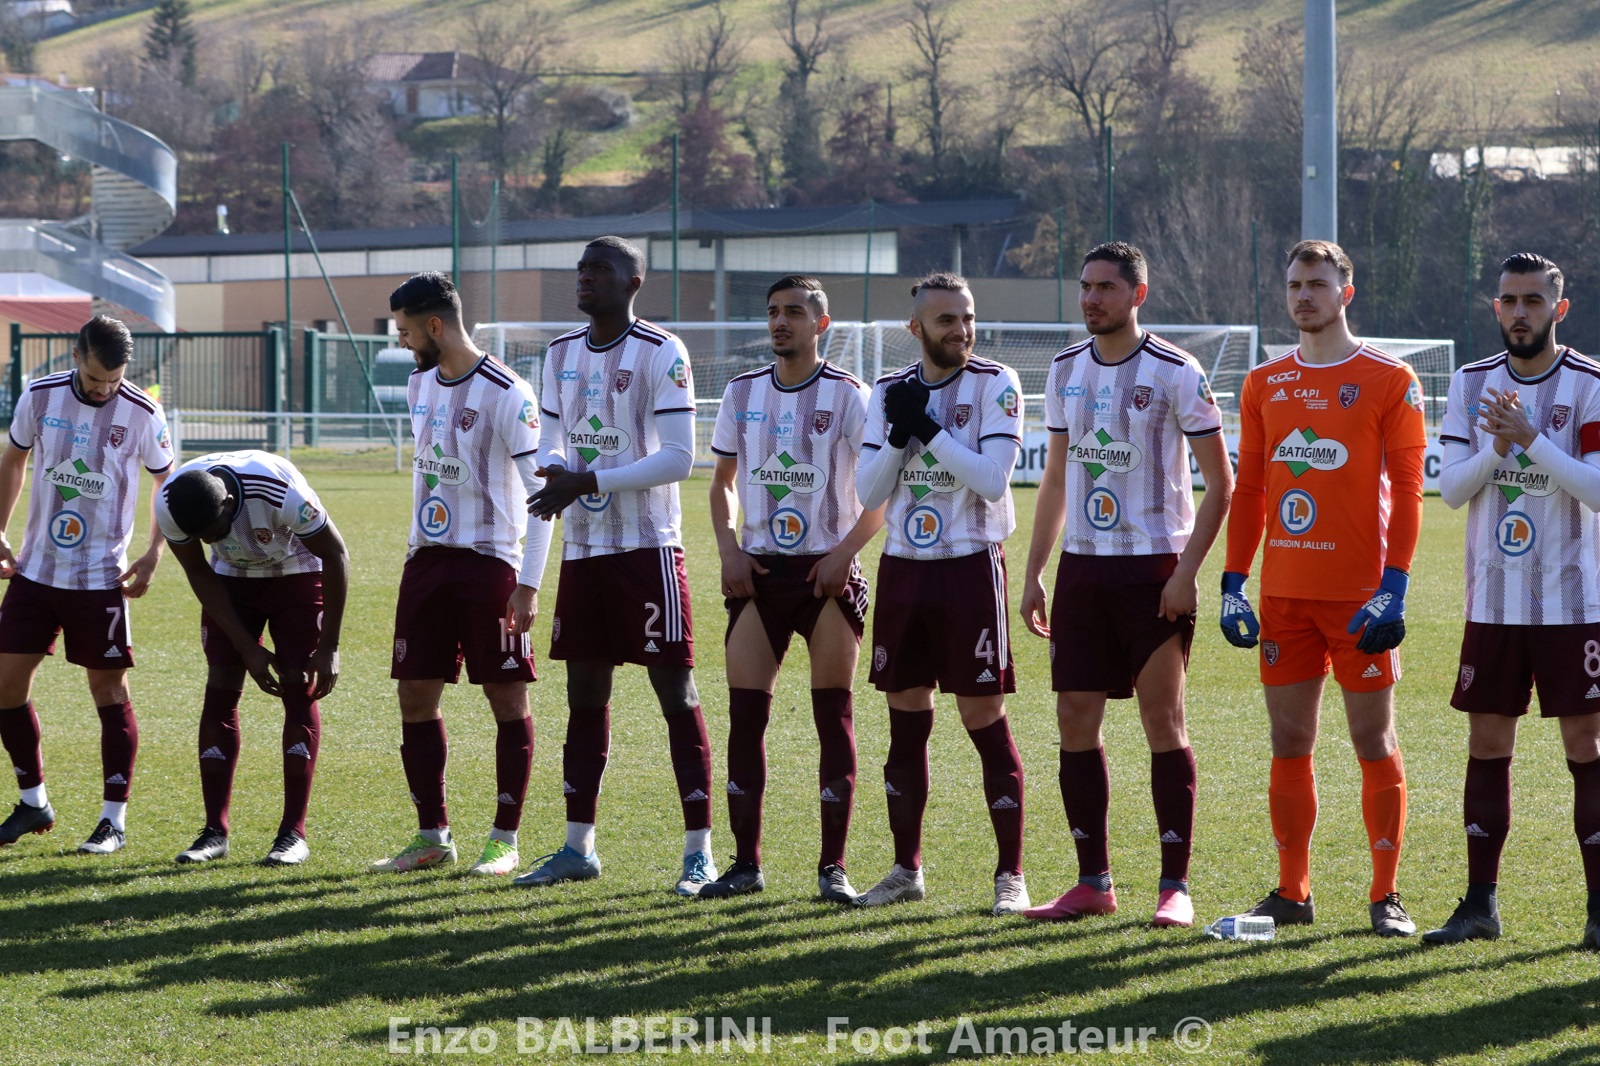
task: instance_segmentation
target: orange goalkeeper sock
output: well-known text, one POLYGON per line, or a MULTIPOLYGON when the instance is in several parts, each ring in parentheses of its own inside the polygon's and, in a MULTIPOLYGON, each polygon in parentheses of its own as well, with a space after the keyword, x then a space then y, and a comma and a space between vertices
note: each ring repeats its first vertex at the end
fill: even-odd
POLYGON ((1362 773, 1362 810, 1371 849, 1373 872, 1370 901, 1377 902, 1396 889, 1396 876, 1406 820, 1407 796, 1403 759, 1397 748, 1390 756, 1376 761, 1359 760, 1362 773))
POLYGON ((1309 849, 1317 818, 1318 804, 1312 755, 1291 758, 1272 758, 1269 788, 1269 808, 1280 864, 1280 888, 1285 898, 1303 902, 1310 897, 1309 849))

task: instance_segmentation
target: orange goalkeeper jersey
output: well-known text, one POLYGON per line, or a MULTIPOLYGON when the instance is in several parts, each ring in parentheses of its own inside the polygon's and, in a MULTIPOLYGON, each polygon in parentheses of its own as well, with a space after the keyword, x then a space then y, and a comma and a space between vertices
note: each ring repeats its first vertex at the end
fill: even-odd
POLYGON ((1247 574, 1264 531, 1266 537, 1259 588, 1261 595, 1328 600, 1363 601, 1377 588, 1385 565, 1409 571, 1420 527, 1423 454, 1426 443, 1420 384, 1409 365, 1365 344, 1338 364, 1302 363, 1298 348, 1250 371, 1242 390, 1238 477, 1229 517, 1226 569, 1247 574))

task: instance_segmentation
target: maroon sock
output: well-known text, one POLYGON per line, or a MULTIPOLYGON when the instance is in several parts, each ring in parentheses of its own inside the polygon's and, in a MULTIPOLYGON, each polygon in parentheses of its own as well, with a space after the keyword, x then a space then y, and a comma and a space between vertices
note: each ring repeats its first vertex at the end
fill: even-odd
POLYGON ((1568 765, 1574 780, 1574 828, 1579 841, 1587 889, 1591 892, 1600 891, 1600 759, 1582 763, 1573 762, 1569 758, 1568 765))
POLYGON ((710 741, 701 707, 697 705, 686 712, 666 714, 670 755, 681 801, 685 831, 708 829, 713 825, 710 795, 712 770, 710 741))
POLYGON ((412 799, 416 806, 419 830, 436 830, 449 826, 445 795, 445 774, 448 752, 448 742, 442 717, 419 722, 403 722, 401 757, 412 799))
POLYGON ((497 806, 494 827, 505 832, 515 832, 520 825, 531 769, 535 738, 533 721, 530 715, 518 719, 497 722, 496 757, 497 806))
POLYGON ((726 786, 729 824, 735 843, 735 859, 760 867, 761 857, 760 850, 763 800, 767 776, 765 734, 770 717, 771 693, 754 689, 730 688, 727 778, 726 786))
POLYGON ((608 758, 610 733, 609 704, 596 707, 571 707, 563 750, 563 788, 568 822, 594 824, 597 819, 597 803, 608 758))
POLYGON ((1469 757, 1463 795, 1463 821, 1467 839, 1468 879, 1470 883, 1496 884, 1504 845, 1508 835, 1512 815, 1511 757, 1488 759, 1469 757))
POLYGON ((1187 746, 1175 750, 1151 754, 1151 787, 1161 850, 1161 880, 1187 882, 1192 849, 1197 775, 1192 748, 1187 746))
POLYGON ((1098 877, 1109 873, 1108 830, 1109 798, 1109 770, 1103 746, 1089 751, 1060 751, 1059 783, 1077 854, 1080 877, 1098 877))
POLYGON ((832 864, 844 869, 846 846, 852 812, 857 769, 856 745, 853 729, 853 697, 850 689, 812 689, 813 716, 820 744, 819 787, 821 818, 821 845, 818 864, 819 872, 832 864))
POLYGON ((104 779, 103 799, 107 802, 128 802, 138 746, 138 729, 131 701, 97 707, 97 712, 101 722, 101 748, 104 779))
POLYGON ((998 846, 998 862, 995 873, 1021 874, 1024 815, 1024 776, 1022 764, 1010 731, 1008 719, 1003 716, 989 726, 967 731, 981 759, 985 796, 998 846))
POLYGON ((24 789, 38 787, 43 781, 43 766, 38 719, 31 701, 19 707, 0 710, 0 740, 13 764, 18 786, 24 789))
POLYGON ((888 816, 894 843, 895 863, 908 870, 920 870, 922 826, 929 793, 929 763, 928 744, 934 720, 934 710, 908 711, 890 709, 889 713, 890 729, 890 745, 883 772, 888 803, 888 816))
POLYGON ((292 831, 302 838, 306 838, 306 820, 321 735, 320 706, 304 693, 286 692, 284 697, 285 719, 282 736, 284 791, 284 802, 279 834, 292 831))
POLYGON ((205 689, 198 730, 198 760, 206 827, 221 830, 225 835, 229 830, 229 810, 233 783, 241 743, 238 706, 243 691, 225 689, 208 685, 205 689))

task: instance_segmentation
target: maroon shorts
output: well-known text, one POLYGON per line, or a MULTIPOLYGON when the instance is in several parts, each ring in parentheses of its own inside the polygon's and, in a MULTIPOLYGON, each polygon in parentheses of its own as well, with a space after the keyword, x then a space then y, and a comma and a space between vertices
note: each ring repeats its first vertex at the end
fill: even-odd
POLYGON ((0 653, 53 655, 57 632, 65 635, 65 659, 73 664, 96 670, 116 670, 134 667, 127 600, 120 588, 101 590, 70 590, 37 583, 18 574, 11 579, 0 606, 0 653))
MULTIPOLYGON (((219 574, 234 610, 247 633, 259 643, 264 630, 270 628, 274 653, 282 673, 295 674, 303 671, 319 641, 323 615, 322 576, 318 571, 278 576, 252 578, 219 574)), ((244 664, 236 649, 212 616, 202 611, 200 623, 201 642, 208 664, 219 667, 243 668, 244 664)))
POLYGON ((1526 714, 1536 684, 1542 718, 1576 716, 1600 712, 1600 623, 1561 625, 1507 625, 1466 621, 1458 674, 1450 705, 1460 711, 1516 717, 1526 714))
MULTIPOLYGON (((814 582, 806 579, 811 570, 824 556, 818 555, 761 555, 752 557, 769 571, 765 576, 751 571, 756 593, 753 601, 777 661, 782 663, 792 635, 798 632, 808 643, 827 600, 816 596, 814 582)), ((863 633, 869 591, 858 563, 854 562, 843 594, 834 598, 859 643, 863 633)), ((753 602, 751 598, 726 598, 729 638, 745 607, 753 602)))
POLYGON ((464 548, 428 547, 419 549, 405 563, 397 604, 391 678, 399 680, 443 680, 451 684, 458 682, 461 662, 465 660, 469 683, 478 684, 536 680, 529 635, 510 636, 505 623, 507 604, 517 585, 515 571, 502 560, 464 548))
POLYGON ((558 660, 631 663, 652 667, 678 667, 694 665, 690 596, 682 548, 650 548, 562 561, 552 630, 551 658, 558 660))
POLYGON ((1177 555, 1091 556, 1063 552, 1060 557, 1050 616, 1052 690, 1059 692, 1106 692, 1111 699, 1131 698, 1136 678, 1151 655, 1175 635, 1180 638, 1185 666, 1196 625, 1193 613, 1172 622, 1158 615, 1162 591, 1176 568, 1177 555))
POLYGON ((997 544, 982 552, 952 559, 916 560, 883 555, 879 566, 873 620, 874 647, 869 679, 880 691, 893 692, 937 685, 942 691, 965 696, 987 696, 1015 692, 1015 676, 1009 643, 1007 582, 1003 549, 997 544))

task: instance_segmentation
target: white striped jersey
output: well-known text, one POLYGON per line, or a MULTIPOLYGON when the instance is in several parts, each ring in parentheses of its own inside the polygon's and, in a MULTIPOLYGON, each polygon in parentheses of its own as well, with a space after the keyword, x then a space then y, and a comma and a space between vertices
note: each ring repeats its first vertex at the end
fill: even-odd
POLYGON ((469 373, 448 382, 440 377, 438 368, 413 372, 408 381, 408 398, 415 442, 413 466, 414 505, 409 541, 410 553, 429 546, 462 547, 499 559, 520 571, 523 541, 527 523, 526 493, 514 460, 536 452, 539 432, 538 403, 531 386, 498 360, 484 355, 469 373))
MULTIPOLYGON (((903 558, 940 559, 971 555, 1003 542, 1016 526, 1010 487, 998 501, 988 501, 964 484, 914 437, 886 505, 886 554, 903 558)), ((929 388, 928 412, 953 442, 979 453, 985 440, 1003 437, 1021 443, 1023 404, 1019 379, 1013 369, 1000 363, 973 356, 964 367, 929 388)), ((920 361, 879 379, 873 387, 863 447, 876 450, 884 446, 888 432, 883 402, 888 385, 920 375, 920 361)))
MULTIPOLYGON (((558 424, 564 459, 558 460, 570 471, 602 470, 629 465, 660 450, 656 419, 660 414, 688 412, 692 417, 695 406, 689 355, 680 338, 638 319, 627 332, 602 349, 590 345, 588 328, 567 333, 553 341, 546 352, 542 391, 543 413, 558 424)), ((647 548, 681 546, 681 512, 676 482, 645 489, 598 493, 580 498, 562 513, 564 559, 581 558, 647 548)))
MULTIPOLYGON (((220 574, 237 577, 270 577, 322 571, 322 561, 302 544, 300 538, 312 536, 326 527, 329 520, 318 496, 298 469, 285 459, 259 449, 207 454, 182 464, 172 475, 174 479, 193 470, 207 471, 222 479, 237 502, 227 537, 211 545, 211 567, 220 574)), ((190 539, 172 520, 166 489, 156 494, 154 514, 165 538, 175 544, 189 543, 190 539)))
POLYGON ((33 487, 18 571, 30 580, 62 589, 101 590, 118 587, 126 566, 126 551, 137 524, 138 464, 158 475, 172 466, 173 458, 163 410, 148 394, 124 381, 104 404, 95 405, 83 400, 75 383, 75 370, 45 376, 30 383, 19 398, 9 432, 13 445, 33 452, 33 487))
MULTIPOLYGON (((1514 448, 1493 469, 1490 479, 1468 502, 1465 566, 1465 614, 1470 621, 1514 625, 1562 625, 1600 620, 1600 517, 1556 484, 1529 456, 1514 448)), ((1535 430, 1569 454, 1580 457, 1600 449, 1600 363, 1564 347, 1554 365, 1535 382, 1514 376, 1505 353, 1463 366, 1453 375, 1440 439, 1449 454, 1463 444, 1473 454, 1494 446, 1494 437, 1480 430, 1479 400, 1491 387, 1501 391, 1515 390, 1535 430)))
POLYGON ((741 522, 740 541, 744 551, 761 554, 827 554, 840 544, 863 513, 856 490, 855 470, 860 456, 870 391, 863 381, 825 361, 806 382, 788 388, 778 382, 775 363, 734 378, 725 388, 711 445, 716 455, 737 459, 741 522))
POLYGON ((1195 513, 1186 439, 1221 433, 1220 415, 1202 368, 1192 355, 1147 332, 1131 356, 1114 365, 1102 363, 1092 338, 1064 349, 1052 362, 1046 385, 1045 416, 1048 431, 1067 437, 1068 453, 1065 482, 1066 513, 1061 550, 1080 555, 1138 555, 1182 553, 1194 528, 1195 513))

